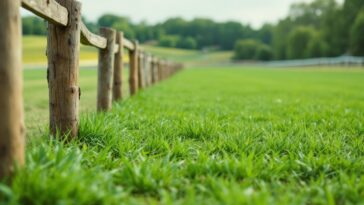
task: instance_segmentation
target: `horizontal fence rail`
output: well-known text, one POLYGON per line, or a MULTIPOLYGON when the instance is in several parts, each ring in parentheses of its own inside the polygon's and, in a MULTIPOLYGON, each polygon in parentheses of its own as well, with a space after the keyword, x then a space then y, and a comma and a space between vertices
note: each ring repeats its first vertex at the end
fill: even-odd
POLYGON ((51 23, 67 26, 68 20, 68 10, 64 7, 59 4, 54 0, 21 0, 22 7, 34 13, 35 14, 51 23))
POLYGON ((81 24, 81 42, 82 44, 96 47, 96 48, 105 49, 107 44, 107 39, 105 38, 92 33, 92 31, 91 33, 82 21, 81 24))
POLYGON ((182 69, 183 65, 160 59, 144 51, 136 40, 132 41, 124 38, 123 33, 110 28, 100 28, 100 34, 91 33, 82 21, 81 3, 74 0, 1 0, 0 24, 1 28, 0 33, 0 129, 0 179, 11 175, 15 167, 24 165, 24 153, 25 139, 24 132, 22 82, 21 43, 21 26, 20 7, 27 9, 48 22, 48 33, 47 50, 48 66, 47 77, 49 90, 50 134, 69 140, 78 136, 79 124, 79 102, 81 95, 81 89, 79 85, 79 62, 80 44, 96 47, 99 51, 98 66, 98 79, 97 112, 104 112, 111 109, 112 102, 122 100, 123 90, 122 78, 124 66, 124 49, 129 51, 129 91, 131 96, 136 94, 140 90, 152 85, 169 77, 182 69))

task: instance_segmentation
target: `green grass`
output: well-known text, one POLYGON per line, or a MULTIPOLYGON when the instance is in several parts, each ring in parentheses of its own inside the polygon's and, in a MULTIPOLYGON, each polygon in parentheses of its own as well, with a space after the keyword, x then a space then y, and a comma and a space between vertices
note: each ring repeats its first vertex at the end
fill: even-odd
MULTIPOLYGON (((25 120, 27 129, 29 135, 42 134, 47 123, 49 118, 48 103, 49 102, 48 91, 46 75, 46 70, 40 69, 35 70, 24 70, 24 104, 26 115, 25 114, 26 119, 25 120)), ((82 113, 95 111, 96 107, 97 74, 97 71, 94 69, 82 69, 80 75, 81 76, 80 80, 81 94, 82 98, 80 104, 80 110, 82 113)))
MULTIPOLYGON (((274 69, 202 68, 187 70, 114 106, 112 112, 101 114, 86 112, 81 116, 80 138, 68 145, 48 138, 45 132, 42 137, 28 136, 27 157, 27 166, 16 173, 10 186, 0 185, 0 204, 278 204, 363 204, 364 198, 364 84, 364 70, 345 70, 309 69, 282 70, 274 69)), ((95 74, 90 71, 83 71, 81 84, 88 85, 91 93, 94 88, 91 82, 95 74)), ((28 89, 28 109, 33 108, 32 104, 41 106, 45 103, 32 96, 36 87, 28 89)), ((26 79, 38 79, 43 73, 25 73, 26 79)), ((44 83, 36 89, 43 89, 37 96, 41 96, 46 90, 44 83)), ((86 93, 82 102, 95 100, 86 93)), ((37 115, 37 110, 26 113, 37 115)))
POLYGON ((198 67, 202 67, 210 65, 218 65, 231 63, 231 61, 233 54, 231 51, 214 51, 206 52, 195 50, 188 50, 172 48, 167 48, 151 46, 144 45, 143 48, 147 51, 155 55, 172 61, 184 63, 188 67, 194 66, 198 67))
MULTIPOLYGON (((46 37, 42 36, 26 36, 24 37, 23 38, 23 63, 26 65, 41 65, 45 64, 46 61, 47 63, 46 51, 47 45, 47 41, 46 37)), ((80 57, 81 63, 96 62, 97 62, 97 51, 94 47, 81 46, 80 55, 80 57)))
MULTIPOLYGON (((227 51, 221 52, 203 52, 199 51, 156 47, 144 45, 143 46, 144 49, 158 57, 179 62, 184 63, 188 66, 201 66, 221 64, 225 64, 230 62, 232 56, 232 52, 227 51)), ((23 62, 26 68, 40 67, 38 65, 45 65, 47 61, 46 54, 46 37, 40 36, 23 36, 23 62)), ((90 47, 85 46, 81 46, 80 57, 81 65, 96 65, 97 61, 97 49, 90 47)), ((128 56, 126 51, 124 59, 127 63, 128 60, 128 56)))

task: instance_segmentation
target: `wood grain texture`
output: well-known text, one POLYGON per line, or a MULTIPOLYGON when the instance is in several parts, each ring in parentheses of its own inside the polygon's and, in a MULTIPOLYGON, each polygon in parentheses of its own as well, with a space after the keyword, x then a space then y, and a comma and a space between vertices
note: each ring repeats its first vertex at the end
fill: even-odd
POLYGON ((123 39, 124 37, 122 32, 118 32, 116 35, 116 42, 119 46, 117 48, 117 52, 115 53, 114 66, 113 86, 113 101, 117 101, 122 100, 123 95, 122 91, 123 86, 122 82, 123 76, 123 62, 124 52, 123 39))
POLYGON ((114 54, 118 53, 120 48, 119 44, 115 44, 114 47, 114 54))
POLYGON ((69 137, 74 138, 78 136, 79 116, 79 102, 80 98, 79 77, 79 62, 81 18, 81 3, 73 0, 58 0, 58 3, 66 8, 70 12, 70 16, 68 24, 66 27, 49 23, 48 28, 48 43, 47 47, 48 63, 49 102, 50 116, 50 130, 52 135, 55 136, 59 133, 61 137, 69 137))
POLYGON ((123 43, 124 47, 128 49, 129 50, 135 50, 135 46, 134 43, 127 39, 124 39, 123 43))
POLYGON ((81 42, 82 44, 92 46, 101 49, 105 49, 107 45, 107 41, 106 38, 103 37, 95 34, 89 31, 85 24, 82 21, 81 23, 81 42))
POLYGON ((51 23, 60 25, 65 26, 67 26, 68 22, 68 9, 62 6, 54 0, 21 0, 21 3, 22 7, 32 12, 38 16, 46 20, 51 23))
POLYGON ((157 83, 158 81, 158 69, 157 71, 158 67, 157 69, 158 63, 158 58, 154 57, 152 57, 151 62, 151 74, 152 80, 151 78, 152 82, 151 81, 152 85, 157 83))
POLYGON ((144 58, 145 54, 143 52, 139 52, 138 59, 138 85, 139 89, 143 89, 145 86, 144 71, 145 65, 144 58))
POLYGON ((25 132, 23 118, 22 78, 22 53, 21 44, 22 40, 21 33, 21 22, 19 9, 20 5, 20 1, 16 0, 0 0, 0 6, 1 10, 0 15, 0 60, 1 58, 0 67, 0 180, 5 177, 10 176, 13 172, 16 166, 22 166, 24 163, 24 148, 25 144, 24 133, 25 132))
POLYGON ((137 41, 134 41, 134 50, 129 50, 129 59, 130 63, 129 70, 129 83, 130 95, 132 96, 136 94, 138 90, 138 84, 139 86, 138 77, 138 52, 139 46, 137 41))
POLYGON ((152 65, 151 64, 151 60, 152 58, 150 54, 148 53, 145 58, 145 68, 144 72, 145 80, 145 86, 147 87, 151 86, 152 82, 151 84, 152 79, 151 74, 151 69, 152 65))
POLYGON ((116 36, 116 31, 112 29, 106 28, 100 28, 100 33, 103 37, 107 39, 107 45, 106 49, 99 49, 98 75, 98 82, 97 107, 97 111, 101 112, 110 110, 112 105, 112 90, 113 80, 114 62, 115 56, 114 52, 116 36))
POLYGON ((154 84, 158 82, 158 59, 154 57, 153 59, 152 57, 151 66, 151 70, 152 80, 152 84, 154 84))

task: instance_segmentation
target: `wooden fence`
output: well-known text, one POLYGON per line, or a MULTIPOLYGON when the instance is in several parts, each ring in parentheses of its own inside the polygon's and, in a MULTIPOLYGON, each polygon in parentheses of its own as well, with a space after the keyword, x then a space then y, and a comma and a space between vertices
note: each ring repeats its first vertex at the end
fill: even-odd
POLYGON ((0 0, 0 7, 0 96, 0 178, 11 175, 15 166, 22 166, 24 162, 25 137, 22 86, 22 46, 20 6, 48 21, 48 42, 47 46, 48 68, 47 74, 49 89, 50 131, 52 135, 66 136, 73 138, 77 137, 79 128, 79 103, 81 92, 79 85, 79 60, 80 44, 92 46, 99 49, 98 70, 98 80, 97 111, 102 112, 111 109, 112 101, 122 100, 122 74, 124 62, 123 56, 124 48, 129 51, 129 81, 130 95, 135 95, 137 91, 169 77, 181 69, 182 65, 161 60, 144 52, 137 42, 124 38, 123 33, 109 28, 100 28, 100 35, 90 32, 82 21, 81 14, 81 3, 74 0, 0 0))

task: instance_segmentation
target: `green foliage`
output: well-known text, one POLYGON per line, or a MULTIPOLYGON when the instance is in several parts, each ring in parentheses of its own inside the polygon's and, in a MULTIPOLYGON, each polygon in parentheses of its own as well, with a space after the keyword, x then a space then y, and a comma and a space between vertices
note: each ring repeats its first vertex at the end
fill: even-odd
POLYGON ((286 19, 282 20, 277 24, 273 30, 273 35, 272 44, 274 56, 275 60, 276 59, 284 60, 287 59, 287 54, 288 44, 287 42, 288 36, 292 29, 292 21, 289 19, 286 19))
POLYGON ((189 49, 196 49, 197 47, 197 43, 195 39, 191 37, 186 37, 188 38, 180 38, 178 42, 177 43, 176 47, 178 48, 189 49))
POLYGON ((260 45, 260 43, 254 40, 250 39, 251 40, 241 40, 236 43, 234 51, 235 55, 234 57, 235 59, 244 60, 251 60, 255 58, 257 50, 260 45))
MULTIPOLYGON (((80 138, 67 144, 49 138, 47 134, 28 137, 27 154, 27 166, 16 173, 11 185, 0 184, 0 204, 109 204, 258 204, 360 204, 364 199, 364 165, 363 126, 364 114, 363 91, 364 72, 360 70, 331 70, 243 69, 225 67, 219 68, 188 69, 170 79, 142 92, 130 99, 114 104, 112 112, 86 114, 81 117, 80 138)), ((90 78, 96 79, 96 71, 90 78)), ((44 79, 44 73, 39 78, 44 79)))
POLYGON ((353 55, 364 56, 364 9, 357 17, 352 27, 351 32, 351 51, 353 55))
POLYGON ((318 34, 316 34, 309 42, 307 47, 306 56, 310 58, 314 58, 327 56, 328 50, 328 46, 318 34))
POLYGON ((22 20, 22 31, 24 35, 45 35, 47 34, 47 30, 45 21, 37 17, 23 17, 22 20))
MULTIPOLYGON (((209 48, 214 48, 224 50, 233 50, 237 41, 253 39, 270 47, 274 59, 281 60, 297 58, 307 58, 340 56, 346 54, 350 51, 356 55, 363 55, 359 48, 353 48, 360 40, 360 25, 353 28, 354 21, 360 24, 359 19, 359 12, 364 9, 364 0, 344 0, 343 4, 339 3, 335 0, 314 0, 309 2, 297 3, 292 4, 288 16, 282 19, 276 24, 266 24, 258 29, 254 29, 249 26, 234 21, 222 22, 218 22, 205 18, 198 18, 190 20, 186 20, 182 18, 170 18, 163 22, 152 25, 145 22, 133 23, 128 18, 110 14, 103 15, 98 20, 96 24, 83 19, 90 30, 97 33, 99 27, 112 27, 124 32, 126 37, 132 39, 138 39, 141 43, 150 42, 159 42, 159 45, 170 47, 193 49, 205 50, 209 48), (316 34, 311 35, 307 29, 303 32, 302 28, 312 28, 316 34), (170 38, 172 35, 174 39, 170 38)), ((43 22, 37 18, 33 17, 28 17, 23 19, 23 28, 24 34, 35 35, 44 35, 46 30, 43 22)))
POLYGON ((273 59, 273 54, 272 50, 269 46, 262 44, 261 44, 256 51, 255 58, 255 59, 263 61, 268 61, 273 59))
POLYGON ((180 37, 179 36, 165 35, 161 37, 159 41, 159 46, 166 47, 176 47, 178 42, 180 41, 180 37))
POLYGON ((111 14, 105 14, 100 17, 97 22, 98 26, 103 27, 113 27, 114 24, 122 22, 123 23, 129 24, 130 22, 128 18, 115 15, 111 14))
POLYGON ((118 22, 114 22, 112 26, 113 28, 119 30, 117 31, 122 31, 124 33, 124 37, 128 38, 129 39, 135 39, 135 35, 134 31, 128 22, 124 21, 116 21, 118 22))
POLYGON ((252 39, 248 40, 241 40, 236 43, 234 53, 235 54, 234 58, 238 60, 260 60, 264 61, 271 60, 273 56, 272 51, 270 47, 262 43, 252 39))
POLYGON ((288 40, 287 53, 287 57, 290 59, 296 59, 307 58, 308 56, 308 47, 310 42, 312 41, 316 34, 316 32, 313 28, 307 27, 298 27, 292 31, 289 35, 288 40))

